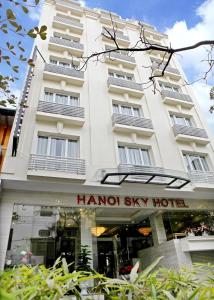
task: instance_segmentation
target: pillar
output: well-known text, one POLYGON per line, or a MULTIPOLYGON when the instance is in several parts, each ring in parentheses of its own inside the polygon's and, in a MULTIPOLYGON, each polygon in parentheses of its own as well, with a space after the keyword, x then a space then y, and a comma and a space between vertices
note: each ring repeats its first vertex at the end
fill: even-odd
POLYGON ((162 214, 158 213, 159 214, 154 214, 150 216, 150 224, 152 228, 152 234, 154 246, 156 247, 161 244, 168 240, 167 239, 164 225, 163 221, 162 214))

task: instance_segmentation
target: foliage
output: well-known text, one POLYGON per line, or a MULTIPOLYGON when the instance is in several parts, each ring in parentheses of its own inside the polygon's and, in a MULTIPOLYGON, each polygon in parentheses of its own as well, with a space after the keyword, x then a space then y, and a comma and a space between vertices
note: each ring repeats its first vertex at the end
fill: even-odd
POLYGON ((33 38, 33 39, 39 36, 42 40, 46 39, 47 29, 48 28, 44 25, 40 27, 28 28, 22 25, 18 19, 17 15, 20 11, 24 13, 26 17, 29 12, 29 8, 34 8, 39 5, 40 0, 34 0, 34 4, 32 6, 32 0, 22 0, 18 1, 14 0, 6 0, 3 6, 0 2, 0 8, 1 12, 0 17, 0 32, 3 37, 3 40, 0 46, 0 65, 2 64, 6 65, 4 74, 0 74, 0 106, 6 107, 7 103, 15 105, 16 101, 16 97, 11 93, 10 86, 11 83, 18 79, 17 75, 19 72, 19 63, 27 63, 32 66, 33 62, 32 59, 28 59, 25 55, 25 48, 23 42, 26 37, 33 38))
POLYGON ((60 299, 69 291, 76 295, 77 299, 81 299, 78 287, 80 283, 97 277, 97 275, 92 275, 83 271, 70 273, 68 271, 68 266, 65 260, 59 258, 53 267, 49 269, 42 265, 38 266, 22 265, 18 267, 4 271, 0 276, 1 287, 0 290, 0 300, 28 300, 32 299, 39 300, 51 299, 56 300, 60 299))
POLYGON ((198 264, 191 268, 183 268, 179 271, 167 268, 156 268, 162 258, 159 258, 142 272, 138 274, 139 262, 134 266, 130 274, 130 280, 105 278, 102 274, 80 271, 68 272, 68 266, 65 260, 59 258, 56 262, 53 268, 47 269, 43 265, 39 266, 28 266, 24 265, 11 269, 7 270, 0 275, 1 288, 0 291, 0 299, 5 300, 40 300, 51 299, 56 300, 60 299, 69 291, 78 298, 76 299, 82 299, 79 290, 79 286, 85 281, 96 279, 98 282, 93 291, 105 293, 106 299, 113 300, 127 300, 129 299, 138 300, 203 300, 214 299, 214 266, 210 264, 198 264))
POLYGON ((137 272, 139 267, 138 263, 135 265, 131 272, 129 281, 124 279, 111 279, 107 278, 95 288, 97 290, 102 289, 107 295, 107 299, 116 300, 127 300, 129 299, 138 300, 201 300, 214 299, 214 265, 205 265, 199 264, 192 269, 188 268, 183 268, 179 271, 163 268, 156 268, 161 259, 162 258, 158 258, 157 260, 142 272, 138 274, 137 272))
POLYGON ((81 249, 78 259, 79 259, 77 269, 79 271, 85 271, 92 272, 92 270, 90 266, 90 261, 92 260, 90 256, 91 255, 91 251, 88 249, 88 245, 83 245, 82 244, 81 249))

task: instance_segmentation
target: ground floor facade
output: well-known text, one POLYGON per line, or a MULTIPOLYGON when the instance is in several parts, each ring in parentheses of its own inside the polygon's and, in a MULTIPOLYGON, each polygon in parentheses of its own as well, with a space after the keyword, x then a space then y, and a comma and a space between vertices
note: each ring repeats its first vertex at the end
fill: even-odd
POLYGON ((128 274, 136 261, 140 261, 141 269, 145 268, 157 258, 163 255, 162 264, 167 267, 178 268, 183 265, 191 265, 195 262, 207 262, 214 263, 214 198, 211 193, 206 197, 200 198, 200 193, 189 193, 169 192, 156 188, 143 189, 138 187, 112 188, 103 188, 74 186, 64 187, 51 186, 48 192, 43 186, 24 188, 16 189, 14 185, 11 190, 7 184, 2 188, 1 199, 1 225, 0 236, 1 240, 0 253, 1 269, 21 263, 42 264, 52 266, 57 257, 64 256, 71 265, 71 271, 78 265, 78 257, 82 246, 87 246, 91 257, 91 266, 99 272, 111 277, 128 274))

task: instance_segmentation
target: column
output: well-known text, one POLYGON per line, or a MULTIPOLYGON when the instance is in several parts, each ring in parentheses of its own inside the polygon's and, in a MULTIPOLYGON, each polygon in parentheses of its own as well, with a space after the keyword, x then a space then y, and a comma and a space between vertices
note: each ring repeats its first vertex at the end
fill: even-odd
POLYGON ((162 215, 161 213, 157 213, 159 214, 154 214, 150 216, 150 222, 152 229, 152 234, 154 246, 156 247, 161 244, 168 240, 167 239, 164 225, 162 215))
POLYGON ((0 250, 0 270, 3 270, 4 268, 6 253, 7 249, 8 241, 10 230, 12 218, 13 208, 13 203, 3 202, 3 199, 1 199, 0 206, 0 250))
POLYGON ((87 245, 89 250, 91 251, 91 256, 90 256, 92 260, 90 262, 90 267, 93 268, 93 237, 91 232, 91 228, 96 226, 95 223, 95 212, 91 210, 87 209, 82 209, 80 210, 81 218, 81 245, 83 246, 87 245))

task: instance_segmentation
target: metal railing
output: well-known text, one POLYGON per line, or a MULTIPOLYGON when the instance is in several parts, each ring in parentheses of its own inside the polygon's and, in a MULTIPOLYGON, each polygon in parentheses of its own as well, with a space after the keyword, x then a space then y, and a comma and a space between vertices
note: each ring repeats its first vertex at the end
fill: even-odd
POLYGON ((76 106, 73 106, 56 103, 45 101, 39 101, 38 108, 37 110, 41 112, 51 113, 53 114, 57 114, 74 117, 83 118, 84 118, 84 108, 76 106))
POLYGON ((194 183, 201 183, 214 184, 214 172, 206 171, 191 171, 190 173, 189 171, 189 176, 190 180, 194 183))
POLYGON ((183 101, 189 102, 191 103, 193 102, 190 96, 186 94, 181 93, 173 91, 166 90, 162 90, 161 93, 163 98, 167 97, 177 99, 183 101))
POLYGON ((30 157, 28 169, 31 170, 53 171, 69 173, 80 175, 85 175, 86 171, 85 170, 85 160, 72 158, 65 158, 50 156, 39 155, 35 154, 31 154, 30 157))
POLYGON ((49 42, 52 43, 65 46, 67 47, 74 48, 81 50, 85 49, 84 48, 82 43, 81 45, 80 43, 67 40, 56 37, 50 37, 50 38, 49 42))
MULTIPOLYGON (((129 41, 129 37, 124 35, 124 34, 121 33, 116 31, 114 33, 114 31, 109 29, 108 31, 114 36, 115 33, 116 35, 116 39, 120 39, 128 42, 129 41)), ((108 37, 109 37, 110 40, 111 37, 108 32, 104 29, 102 30, 102 34, 103 34, 108 37)))
MULTIPOLYGON (((175 74, 180 75, 180 73, 177 69, 170 66, 167 66, 165 70, 165 72, 167 72, 175 74)), ((152 67, 154 70, 157 69, 162 71, 164 68, 164 62, 163 64, 159 64, 157 61, 157 63, 153 63, 152 66, 152 67)))
POLYGON ((78 28, 83 29, 83 24, 81 23, 70 19, 64 18, 60 16, 55 16, 54 19, 55 22, 59 22, 64 23, 68 25, 69 25, 76 27, 80 27, 78 28))
POLYGON ((206 131, 203 129, 198 128, 189 126, 182 125, 176 124, 175 124, 172 126, 174 134, 176 137, 179 134, 187 135, 196 137, 203 138, 207 139, 208 137, 206 131))
POLYGON ((114 85, 122 87, 131 89, 136 90, 143 91, 143 89, 141 85, 142 84, 139 84, 133 81, 122 79, 111 77, 109 77, 107 82, 108 84, 109 85, 107 86, 114 85))
POLYGON ((76 9, 80 10, 82 9, 80 9, 81 7, 81 6, 79 2, 73 1, 69 0, 71 1, 56 0, 56 6, 57 4, 62 5, 76 9))
POLYGON ((123 114, 113 113, 112 118, 113 125, 118 124, 126 125, 131 126, 138 127, 142 128, 153 129, 152 121, 150 119, 142 118, 144 117, 139 117, 131 116, 123 114))
POLYGON ((82 79, 84 78, 84 72, 76 70, 72 68, 67 68, 65 67, 52 64, 47 64, 46 62, 44 70, 45 71, 53 73, 60 74, 68 76, 75 77, 82 79))
POLYGON ((134 57, 130 56, 115 52, 110 52, 112 53, 106 54, 106 58, 108 58, 114 60, 116 59, 126 61, 134 64, 136 62, 134 57))

